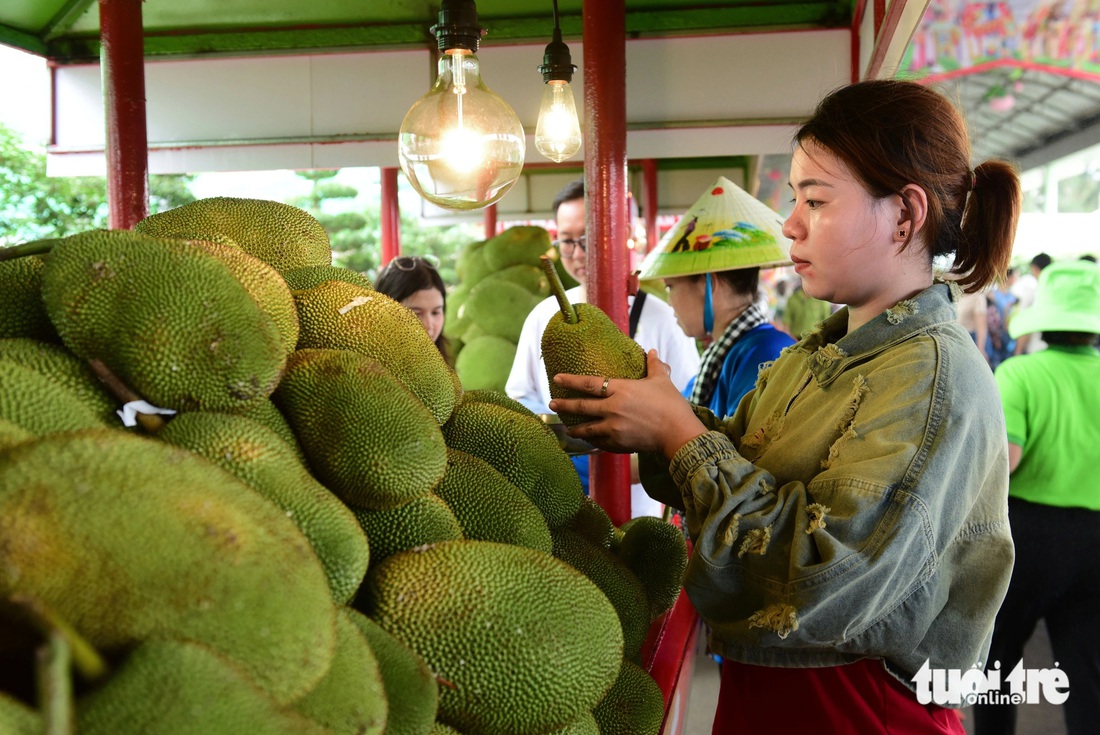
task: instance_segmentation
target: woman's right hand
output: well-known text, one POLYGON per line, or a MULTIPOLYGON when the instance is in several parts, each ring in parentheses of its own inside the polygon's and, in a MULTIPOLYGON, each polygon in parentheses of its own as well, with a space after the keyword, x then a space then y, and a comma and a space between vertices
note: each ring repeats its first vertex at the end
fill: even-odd
POLYGON ((639 380, 613 378, 607 383, 606 397, 601 397, 604 381, 602 376, 559 374, 553 378, 557 385, 590 394, 591 398, 555 399, 550 402, 551 410, 588 416, 592 419, 572 427, 568 431, 570 436, 583 439, 604 450, 616 452, 658 451, 670 459, 686 442, 706 432, 706 428, 696 416, 690 405, 671 382, 669 366, 659 359, 654 349, 647 353, 647 376, 639 380))

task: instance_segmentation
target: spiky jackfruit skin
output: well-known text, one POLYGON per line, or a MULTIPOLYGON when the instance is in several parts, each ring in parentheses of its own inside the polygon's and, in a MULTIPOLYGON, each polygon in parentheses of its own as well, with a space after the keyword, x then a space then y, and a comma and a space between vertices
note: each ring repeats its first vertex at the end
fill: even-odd
POLYGON ((624 656, 629 659, 639 661, 650 623, 649 604, 644 588, 635 574, 611 552, 591 543, 577 533, 564 528, 559 528, 552 531, 553 545, 553 555, 575 568, 595 583, 606 596, 615 608, 622 628, 624 643, 624 656))
POLYGON ((273 397, 299 439, 315 476, 349 505, 374 510, 394 508, 426 495, 442 479, 446 462, 446 449, 440 428, 427 408, 379 362, 357 352, 341 350, 301 349, 290 355, 285 375, 273 397))
POLYGON ((262 424, 274 432, 288 444, 294 452, 296 456, 303 465, 307 466, 307 460, 298 440, 286 419, 276 406, 272 400, 268 399, 259 402, 250 408, 237 414, 249 418, 262 424))
POLYGON ((584 712, 577 719, 560 728, 547 733, 546 735, 601 735, 601 733, 594 716, 591 712, 584 712))
POLYGON ((459 731, 442 722, 436 721, 427 735, 463 735, 459 731))
POLYGON ((617 617, 606 597, 585 576, 553 557, 525 547, 462 539, 395 554, 377 566, 367 579, 368 615, 419 654, 441 681, 438 719, 469 735, 535 735, 565 724, 594 707, 615 680, 621 659, 622 639, 617 617))
POLYGON ((94 408, 83 402, 80 395, 56 383, 36 370, 0 356, 0 419, 4 419, 37 436, 44 436, 58 432, 95 428, 108 428, 107 420, 94 408))
POLYGON ((460 404, 452 417, 442 428, 447 447, 476 456, 487 462, 528 496, 539 509, 550 528, 563 524, 575 515, 584 497, 580 480, 572 463, 540 421, 495 404, 473 402, 460 404))
POLYGON ((448 448, 446 473, 434 492, 448 505, 459 523, 465 538, 524 546, 547 553, 552 551, 550 532, 543 515, 528 497, 487 462, 470 454, 448 448))
POLYGON ((501 390, 487 389, 473 389, 464 391, 460 402, 470 402, 491 403, 516 412, 524 416, 538 420, 545 430, 547 434, 557 442, 557 436, 550 427, 541 421, 536 413, 508 395, 501 390))
POLYGON ((367 639, 378 663, 388 705, 386 735, 426 735, 430 732, 437 713, 438 701, 438 687, 435 677, 422 658, 410 648, 369 618, 355 610, 348 610, 347 614, 367 639))
POLYGON ((641 581, 649 598, 651 619, 655 619, 671 608, 680 593, 688 559, 686 543, 683 533, 680 529, 659 518, 647 516, 632 519, 620 527, 623 535, 619 542, 616 553, 641 581))
POLYGON ((298 699, 320 680, 330 663, 334 645, 335 614, 325 575, 307 540, 284 512, 205 459, 150 438, 114 430, 92 430, 43 438, 7 449, 0 471, 0 599, 23 594, 42 603, 109 658, 155 636, 200 641, 235 662, 280 705, 298 699))
POLYGON ((67 347, 83 360, 98 359, 138 395, 154 405, 177 410, 244 410, 271 394, 281 375, 286 355, 276 326, 221 260, 182 241, 152 238, 126 230, 86 232, 60 241, 52 251, 44 273, 42 292, 47 311, 67 347))
POLYGON ((45 732, 43 721, 39 713, 15 699, 0 691, 0 733, 7 735, 40 735, 45 732))
POLYGON ((136 231, 159 237, 223 235, 233 240, 246 252, 270 265, 280 272, 308 266, 332 264, 329 238, 321 224, 306 211, 280 202, 256 199, 228 197, 213 197, 198 200, 173 209, 146 217, 135 226, 136 231))
POLYGON ((328 732, 323 726, 292 710, 280 709, 269 696, 254 685, 239 667, 210 648, 194 642, 168 639, 145 641, 129 655, 105 683, 77 701, 76 712, 77 731, 82 735, 236 735, 250 732, 278 735, 324 735, 328 732))
POLYGON ((440 425, 450 416, 458 399, 448 365, 420 322, 411 310, 383 294, 340 281, 327 281, 311 289, 294 292, 301 328, 298 349, 330 349, 357 352, 380 362, 425 405, 440 425))
POLYGON ((50 321, 41 297, 41 289, 44 261, 36 256, 26 256, 0 262, 0 293, 3 297, 0 301, 0 338, 24 337, 59 343, 60 338, 50 321))
MULTIPOLYGON (((551 317, 542 335, 541 345, 552 398, 591 398, 590 394, 558 386, 553 379, 556 374, 563 373, 619 378, 640 379, 646 376, 646 353, 638 343, 628 337, 596 306, 584 303, 573 304, 579 321, 574 324, 566 323, 560 310, 551 317)), ((565 413, 559 415, 563 422, 571 426, 581 423, 591 417, 565 413)))
POLYGON ((0 339, 0 358, 12 361, 35 370, 75 397, 103 419, 105 425, 123 426, 116 412, 122 403, 109 393, 86 362, 79 359, 62 345, 22 338, 0 339))
POLYGON ((35 438, 35 435, 10 420, 0 417, 0 452, 8 448, 29 440, 35 438))
POLYGON ((174 417, 156 435, 158 439, 206 458, 229 472, 276 505, 295 523, 309 541, 322 564, 335 602, 342 604, 352 599, 364 578, 370 559, 368 540, 350 509, 335 495, 313 478, 286 443, 266 427, 250 419, 240 416, 189 411, 174 417))
POLYGON ((190 238, 184 240, 193 246, 203 249, 223 262, 238 281, 272 320, 278 330, 285 352, 289 354, 297 345, 299 334, 299 326, 296 307, 289 286, 273 267, 236 246, 221 242, 190 238))
POLYGON ((428 494, 394 509, 375 511, 358 508, 352 511, 370 541, 373 565, 398 552, 427 544, 464 538, 463 529, 449 506, 440 498, 433 493, 428 494))
POLYGON ((605 549, 611 549, 616 530, 615 526, 606 512, 600 505, 586 496, 576 514, 565 526, 595 545, 605 549))
POLYGON ((538 265, 540 256, 545 255, 553 248, 549 234, 543 227, 527 225, 518 225, 509 228, 488 240, 483 247, 486 263, 491 271, 500 271, 514 265, 525 264, 538 265))
POLYGON ((346 282, 368 290, 373 290, 373 285, 367 277, 356 271, 338 266, 324 265, 315 265, 289 270, 282 274, 289 288, 293 291, 310 289, 327 281, 333 280, 346 282))
POLYGON ((526 315, 542 300, 523 287, 507 280, 490 277, 483 280, 472 287, 466 299, 464 315, 472 325, 477 325, 485 334, 504 338, 514 343, 518 341, 526 315))
POLYGON ((336 648, 332 663, 324 678, 304 697, 295 704, 295 710, 326 727, 334 735, 382 735, 387 729, 387 701, 378 662, 366 638, 352 617, 352 611, 340 607, 336 619, 336 648))
POLYGON ((642 667, 631 661, 625 660, 612 688, 592 712, 602 735, 659 735, 664 717, 665 704, 659 686, 642 667))
POLYGON ((515 342, 501 337, 487 335, 476 337, 464 344, 456 359, 455 369, 465 390, 486 390, 503 391, 517 348, 515 342))

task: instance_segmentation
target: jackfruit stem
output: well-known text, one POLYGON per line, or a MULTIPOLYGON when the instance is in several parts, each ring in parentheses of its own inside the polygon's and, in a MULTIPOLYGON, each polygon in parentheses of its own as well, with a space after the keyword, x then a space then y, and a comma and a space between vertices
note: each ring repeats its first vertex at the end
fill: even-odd
POLYGON ((569 301, 566 294, 565 289, 557 273, 551 258, 545 255, 540 257, 541 264, 544 271, 547 275, 551 289, 558 302, 564 321, 569 324, 577 324, 579 321, 575 308, 569 301))
POLYGON ((0 261, 35 255, 41 255, 49 253, 60 240, 55 238, 32 241, 9 247, 0 248, 0 261))
POLYGON ((39 710, 43 715, 45 735, 71 735, 75 732, 74 721, 71 670, 72 663, 70 643, 65 636, 55 629, 48 634, 46 642, 36 650, 36 673, 39 710))
MULTIPOLYGON (((90 359, 88 363, 99 379, 116 398, 124 403, 129 403, 143 399, 119 379, 103 362, 97 359, 90 359)), ((149 434, 155 434, 167 424, 160 416, 153 414, 138 413, 134 416, 139 425, 149 434)))
POLYGON ((40 600, 28 594, 16 594, 9 599, 24 612, 31 625, 47 639, 46 647, 51 650, 48 655, 51 659, 62 655, 67 663, 71 658, 72 666, 84 679, 94 682, 106 676, 109 670, 107 662, 86 639, 40 600), (63 638, 67 652, 58 652, 55 648, 54 637, 63 638))

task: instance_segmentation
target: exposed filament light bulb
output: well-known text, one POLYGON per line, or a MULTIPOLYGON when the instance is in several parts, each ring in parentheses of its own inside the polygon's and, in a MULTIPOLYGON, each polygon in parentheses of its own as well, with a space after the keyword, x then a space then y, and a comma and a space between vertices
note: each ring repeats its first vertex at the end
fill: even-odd
POLYGON ((555 79, 546 82, 543 94, 536 128, 535 143, 537 150, 548 159, 559 162, 571 157, 580 149, 582 140, 579 122, 571 87, 568 81, 555 79))

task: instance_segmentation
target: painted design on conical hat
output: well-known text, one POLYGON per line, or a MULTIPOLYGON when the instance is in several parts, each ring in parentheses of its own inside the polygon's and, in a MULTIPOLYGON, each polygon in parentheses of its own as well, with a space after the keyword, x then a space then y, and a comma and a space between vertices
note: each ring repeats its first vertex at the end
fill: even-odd
POLYGON ((782 233, 782 217, 726 178, 720 176, 644 259, 639 275, 640 279, 653 279, 755 267, 773 267, 791 264, 789 253, 790 241, 782 233))

